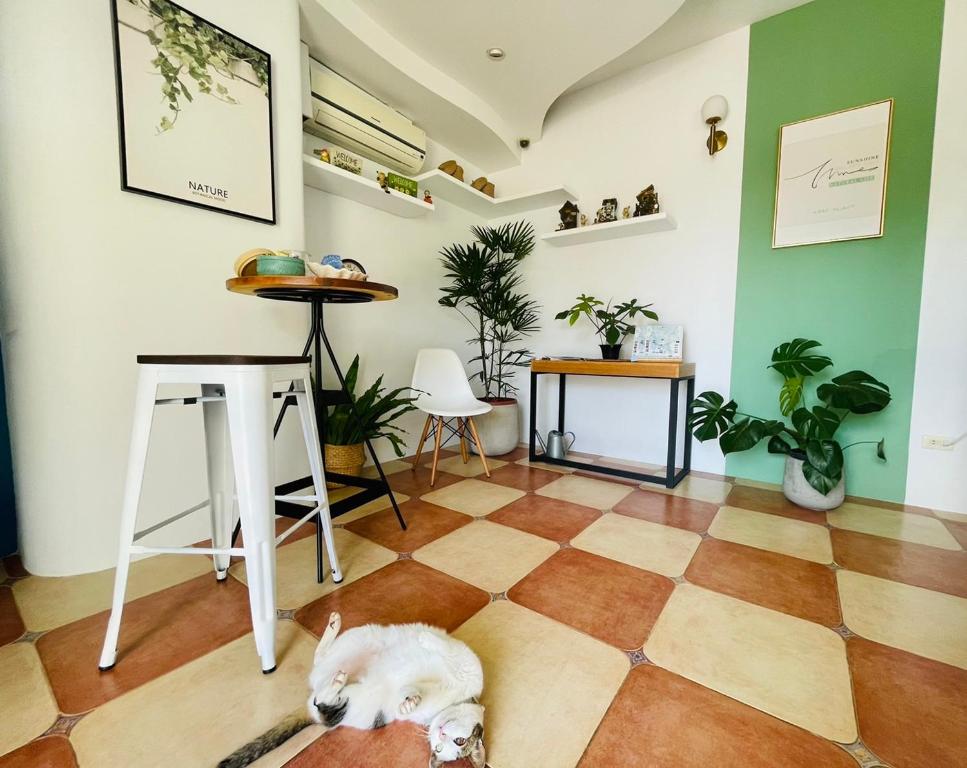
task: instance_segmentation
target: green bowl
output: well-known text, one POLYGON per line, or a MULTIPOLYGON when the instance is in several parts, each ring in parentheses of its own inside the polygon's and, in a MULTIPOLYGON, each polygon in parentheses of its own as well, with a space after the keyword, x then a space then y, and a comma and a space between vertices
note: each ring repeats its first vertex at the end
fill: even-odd
POLYGON ((301 259, 284 256, 257 256, 257 275, 264 275, 287 276, 305 276, 305 264, 301 259))

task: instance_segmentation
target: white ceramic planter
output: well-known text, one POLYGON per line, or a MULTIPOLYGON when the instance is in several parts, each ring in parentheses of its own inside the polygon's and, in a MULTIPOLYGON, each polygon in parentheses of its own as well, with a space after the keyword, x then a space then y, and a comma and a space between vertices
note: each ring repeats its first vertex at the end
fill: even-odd
POLYGON ((824 511, 835 509, 843 503, 845 494, 845 468, 840 482, 826 495, 821 494, 809 484, 802 471, 803 460, 787 455, 786 459, 783 483, 783 492, 786 498, 795 504, 811 510, 824 511))
MULTIPOLYGON (((508 453, 518 446, 520 434, 519 421, 519 408, 516 399, 491 403, 493 409, 488 413, 473 417, 480 438, 487 456, 498 456, 508 453)), ((470 447, 473 452, 477 452, 474 444, 470 440, 470 447)))

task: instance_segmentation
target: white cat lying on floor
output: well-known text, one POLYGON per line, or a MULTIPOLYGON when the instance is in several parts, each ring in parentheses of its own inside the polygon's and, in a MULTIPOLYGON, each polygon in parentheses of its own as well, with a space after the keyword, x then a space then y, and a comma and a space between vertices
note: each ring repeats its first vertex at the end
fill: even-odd
POLYGON ((307 704, 308 716, 293 716, 220 762, 219 768, 239 768, 250 764, 313 722, 331 728, 346 726, 362 729, 376 729, 396 720, 413 721, 426 727, 431 749, 430 767, 467 757, 475 768, 484 768, 483 708, 477 701, 483 686, 482 666, 475 654, 463 643, 447 635, 443 630, 422 624, 390 625, 368 625, 351 629, 337 638, 341 625, 340 615, 333 612, 315 653, 314 666, 309 679, 311 691, 307 704))

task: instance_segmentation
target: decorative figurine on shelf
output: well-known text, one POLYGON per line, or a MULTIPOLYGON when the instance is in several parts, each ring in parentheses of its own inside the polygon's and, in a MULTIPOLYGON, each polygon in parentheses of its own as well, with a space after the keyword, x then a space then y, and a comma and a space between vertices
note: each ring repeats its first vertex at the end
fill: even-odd
POLYGON ((495 191, 495 185, 484 176, 481 176, 474 180, 471 184, 473 188, 492 198, 494 197, 495 191))
POLYGON ((588 220, 586 214, 581 213, 580 218, 580 227, 584 227, 588 225, 588 220))
POLYGON ((418 186, 416 181, 396 173, 391 172, 386 175, 386 182, 389 188, 412 197, 417 197, 418 191, 418 186))
POLYGON ((628 219, 631 217, 631 213, 630 206, 625 206, 622 210, 622 218, 624 219, 628 219))
POLYGON ((424 192, 423 201, 428 204, 433 204, 433 200, 429 189, 425 189, 424 192))
POLYGON ((561 222, 557 230, 562 230, 573 229, 577 227, 577 218, 579 211, 578 206, 568 199, 559 210, 561 222))
POLYGON ((343 150, 338 149, 333 152, 331 160, 332 164, 339 168, 358 175, 362 173, 362 163, 360 159, 354 155, 343 150))
POLYGON ((598 209, 594 223, 596 224, 601 223, 613 222, 617 220, 618 203, 616 198, 607 198, 602 200, 602 207, 598 209))
POLYGON ((390 194, 390 190, 387 183, 386 174, 382 171, 378 171, 376 178, 377 182, 381 188, 386 194, 390 194))
POLYGON ((452 176, 460 181, 464 181, 464 169, 457 164, 456 160, 448 160, 438 166, 438 169, 447 174, 452 176))
POLYGON ((636 195, 637 204, 634 213, 635 217, 654 214, 659 212, 659 204, 658 195, 654 188, 654 185, 650 185, 636 195))
POLYGON ((328 148, 322 148, 313 150, 313 154, 315 154, 321 162, 330 163, 330 156, 328 148))

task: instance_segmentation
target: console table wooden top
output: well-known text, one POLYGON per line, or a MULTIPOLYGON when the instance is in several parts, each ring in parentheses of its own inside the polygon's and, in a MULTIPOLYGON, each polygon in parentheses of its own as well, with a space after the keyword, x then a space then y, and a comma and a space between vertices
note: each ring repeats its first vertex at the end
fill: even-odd
POLYGON ((551 359, 533 359, 530 366, 531 371, 535 373, 566 374, 604 376, 667 379, 683 379, 695 376, 695 363, 657 360, 652 361, 608 360, 589 359, 575 360, 551 359))

